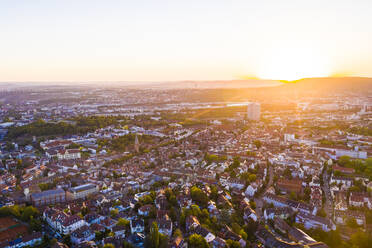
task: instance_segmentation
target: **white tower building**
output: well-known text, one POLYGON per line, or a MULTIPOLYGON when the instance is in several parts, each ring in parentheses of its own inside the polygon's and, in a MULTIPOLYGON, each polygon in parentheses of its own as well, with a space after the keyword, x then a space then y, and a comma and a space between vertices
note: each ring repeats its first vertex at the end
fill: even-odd
POLYGON ((253 120, 257 121, 260 120, 260 108, 261 108, 259 103, 249 103, 247 106, 247 119, 249 120, 253 120))

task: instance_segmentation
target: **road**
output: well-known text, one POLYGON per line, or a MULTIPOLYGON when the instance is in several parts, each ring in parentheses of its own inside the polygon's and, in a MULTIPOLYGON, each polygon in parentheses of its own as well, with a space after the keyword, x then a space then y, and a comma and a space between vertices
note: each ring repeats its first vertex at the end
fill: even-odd
POLYGON ((326 198, 326 201, 324 205, 324 209, 329 219, 332 219, 333 213, 333 201, 330 189, 329 182, 329 176, 326 169, 325 171, 324 169, 323 176, 323 184, 322 188, 326 198))
POLYGON ((261 194, 256 198, 254 200, 256 204, 256 211, 255 209, 258 219, 260 219, 262 215, 262 211, 261 211, 263 204, 262 195, 263 197, 264 192, 271 187, 273 183, 274 177, 273 167, 271 166, 269 166, 269 173, 268 171, 269 177, 269 181, 264 190, 262 191, 263 193, 261 194))
POLYGON ((269 166, 269 182, 265 190, 265 191, 272 186, 274 178, 273 166, 269 166))

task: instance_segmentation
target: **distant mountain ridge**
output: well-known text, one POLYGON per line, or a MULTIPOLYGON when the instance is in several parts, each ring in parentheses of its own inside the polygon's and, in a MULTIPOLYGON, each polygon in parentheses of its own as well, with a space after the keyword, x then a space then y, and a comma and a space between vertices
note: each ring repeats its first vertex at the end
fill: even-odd
POLYGON ((311 91, 340 91, 349 90, 353 91, 357 90, 366 91, 372 91, 372 78, 362 77, 327 77, 325 78, 306 78, 294 81, 287 82, 283 82, 282 86, 278 87, 284 90, 311 91))
POLYGON ((306 78, 293 81, 275 80, 250 79, 242 80, 197 80, 169 81, 147 82, 112 81, 92 82, 0 82, 0 90, 11 89, 22 89, 26 88, 31 89, 34 87, 82 87, 99 86, 104 88, 107 87, 121 87, 143 89, 238 89, 240 88, 245 89, 271 91, 271 90, 280 91, 286 91, 290 90, 301 91, 314 91, 345 90, 362 90, 367 92, 372 90, 372 78, 362 77, 326 77, 322 78, 306 78))

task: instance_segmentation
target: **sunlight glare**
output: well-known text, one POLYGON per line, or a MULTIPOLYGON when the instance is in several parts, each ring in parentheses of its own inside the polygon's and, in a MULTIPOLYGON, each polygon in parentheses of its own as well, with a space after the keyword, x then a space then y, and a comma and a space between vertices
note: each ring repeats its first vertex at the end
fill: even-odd
POLYGON ((324 77, 329 76, 330 72, 329 66, 327 60, 319 54, 307 48, 283 47, 276 47, 265 52, 261 60, 259 67, 258 77, 262 79, 285 80, 297 80, 302 78, 315 77, 324 77))

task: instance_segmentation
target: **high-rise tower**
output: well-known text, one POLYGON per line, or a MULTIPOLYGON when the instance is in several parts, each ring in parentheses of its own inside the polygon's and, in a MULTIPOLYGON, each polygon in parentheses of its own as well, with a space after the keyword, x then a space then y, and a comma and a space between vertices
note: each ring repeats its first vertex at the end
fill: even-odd
POLYGON ((260 120, 260 104, 258 103, 252 103, 254 102, 247 104, 247 119, 249 120, 253 120, 257 121, 260 120))

